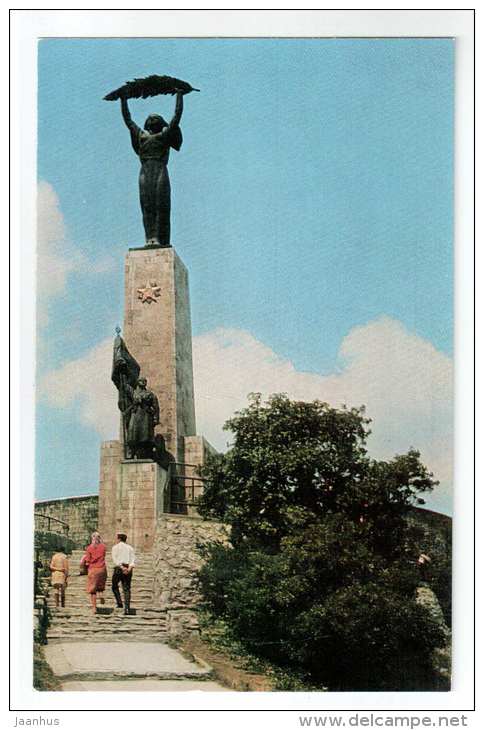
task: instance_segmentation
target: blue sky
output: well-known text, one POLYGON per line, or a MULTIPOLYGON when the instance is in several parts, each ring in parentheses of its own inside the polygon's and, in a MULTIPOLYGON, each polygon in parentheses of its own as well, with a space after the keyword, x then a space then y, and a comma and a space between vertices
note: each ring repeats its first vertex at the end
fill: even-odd
MULTIPOLYGON (((108 373, 94 367, 105 362, 108 340, 122 317, 124 256, 128 246, 144 244, 137 185, 139 162, 131 148, 118 105, 101 98, 128 79, 155 73, 176 75, 202 90, 186 97, 182 124, 184 147, 169 160, 172 189, 172 243, 190 271, 198 425, 221 448, 220 422, 242 403, 247 391, 284 388, 291 394, 332 400, 344 397, 367 403, 371 415, 383 425, 375 431, 374 454, 382 458, 416 445, 443 483, 431 506, 450 512, 451 466, 438 457, 451 451, 453 303, 453 41, 444 39, 70 40, 52 39, 39 43, 38 167, 39 189, 39 402, 37 414, 37 496, 41 498, 97 492, 100 439, 111 437, 116 405, 108 373), (208 363, 225 386, 211 408, 208 363), (84 381, 81 373, 96 373, 94 385, 84 381)), ((132 116, 140 125, 150 111, 170 117, 175 102, 170 97, 131 102, 132 116)))

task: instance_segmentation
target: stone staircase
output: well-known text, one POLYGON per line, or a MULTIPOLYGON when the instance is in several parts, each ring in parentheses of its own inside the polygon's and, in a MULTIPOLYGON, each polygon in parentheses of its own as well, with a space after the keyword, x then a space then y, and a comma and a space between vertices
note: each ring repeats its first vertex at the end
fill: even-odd
POLYGON ((78 575, 80 561, 84 551, 76 550, 69 557, 70 573, 66 595, 66 607, 56 609, 53 590, 49 590, 48 603, 51 617, 47 637, 49 643, 89 641, 103 642, 124 641, 149 642, 154 641, 163 642, 167 641, 170 618, 168 609, 153 605, 153 555, 149 553, 137 553, 137 564, 134 570, 131 588, 131 608, 136 609, 136 615, 125 616, 122 610, 116 608, 111 586, 112 567, 109 553, 107 557, 108 571, 108 579, 106 585, 104 606, 98 602, 98 606, 106 609, 115 609, 110 613, 102 613, 92 614, 86 589, 87 577, 78 575))

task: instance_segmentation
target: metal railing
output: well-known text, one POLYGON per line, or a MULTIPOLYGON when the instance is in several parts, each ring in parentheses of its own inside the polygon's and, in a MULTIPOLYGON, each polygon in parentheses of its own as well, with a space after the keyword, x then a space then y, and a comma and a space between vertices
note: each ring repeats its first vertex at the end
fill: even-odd
POLYGON ((39 571, 44 565, 40 559, 40 550, 36 547, 34 550, 35 555, 34 556, 34 601, 40 592, 39 571))
POLYGON ((193 473, 187 475, 186 470, 195 470, 199 468, 198 465, 190 464, 182 462, 171 462, 170 467, 171 505, 171 512, 177 514, 187 514, 189 507, 196 507, 197 498, 202 493, 205 479, 193 473))
POLYGON ((51 523, 53 522, 61 525, 62 533, 60 533, 68 537, 69 529, 69 525, 65 522, 54 517, 40 513, 35 512, 34 515, 35 523, 39 519, 47 520, 47 531, 51 533, 51 523))
POLYGON ((38 574, 38 568, 42 567, 42 563, 39 559, 39 553, 36 549, 36 559, 34 563, 34 615, 35 619, 34 628, 34 640, 41 644, 47 644, 47 632, 50 622, 50 612, 47 603, 47 596, 45 590, 45 586, 40 585, 38 574))

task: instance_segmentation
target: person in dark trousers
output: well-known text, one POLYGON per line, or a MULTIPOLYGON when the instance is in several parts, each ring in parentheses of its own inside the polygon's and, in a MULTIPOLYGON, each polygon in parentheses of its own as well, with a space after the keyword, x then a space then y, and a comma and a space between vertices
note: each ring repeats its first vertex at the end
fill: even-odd
POLYGON ((121 581, 123 592, 124 602, 124 614, 129 616, 130 610, 131 586, 132 575, 135 564, 135 555, 133 547, 127 543, 127 535, 119 532, 116 536, 116 542, 112 549, 112 557, 114 568, 112 578, 112 589, 116 602, 118 608, 123 608, 123 604, 119 589, 119 584, 121 581))

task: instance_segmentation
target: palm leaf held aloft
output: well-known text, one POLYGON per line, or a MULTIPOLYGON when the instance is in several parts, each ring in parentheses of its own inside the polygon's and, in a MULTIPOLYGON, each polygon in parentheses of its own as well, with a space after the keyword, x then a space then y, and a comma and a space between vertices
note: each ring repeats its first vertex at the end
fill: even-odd
POLYGON ((128 81, 122 86, 106 95, 103 100, 113 101, 122 98, 146 98, 162 94, 175 94, 178 90, 187 93, 194 91, 199 91, 186 82, 176 78, 164 75, 152 75, 145 78, 137 78, 132 81, 128 81))

